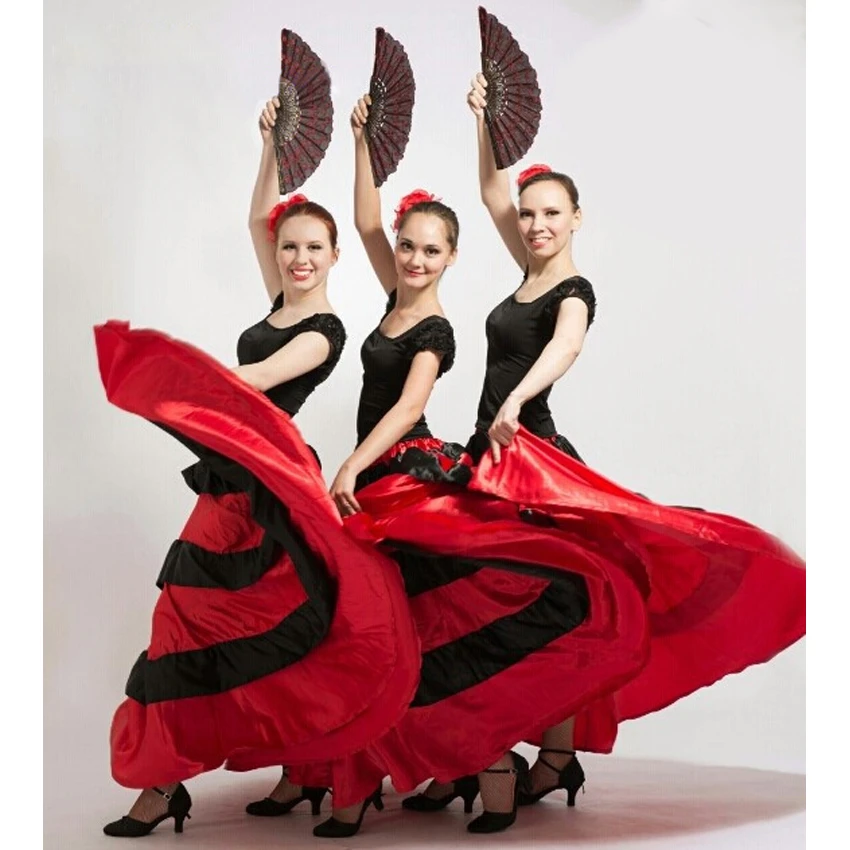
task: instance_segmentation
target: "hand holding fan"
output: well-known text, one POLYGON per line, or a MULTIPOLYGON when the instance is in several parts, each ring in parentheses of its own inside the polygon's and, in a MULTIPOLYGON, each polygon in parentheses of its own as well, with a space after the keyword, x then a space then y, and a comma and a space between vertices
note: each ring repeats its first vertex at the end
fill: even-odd
POLYGON ((365 129, 367 135, 371 163, 375 186, 380 187, 391 173, 395 171, 404 154, 409 137, 414 102, 415 84, 411 66, 407 55, 402 45, 381 28, 377 28, 374 64, 369 89, 371 103, 365 129))
POLYGON ((520 48, 509 29, 483 8, 479 7, 482 71, 487 81, 487 104, 485 116, 491 139, 497 168, 501 170, 519 161, 530 148, 539 129, 542 106, 536 71, 531 65, 528 57, 520 48))
POLYGON ((281 71, 278 96, 280 103, 274 128, 274 141, 278 164, 279 191, 282 196, 300 187, 316 169, 324 156, 332 135, 333 109, 330 92, 330 77, 321 60, 301 38, 291 30, 283 29, 281 33, 281 71))

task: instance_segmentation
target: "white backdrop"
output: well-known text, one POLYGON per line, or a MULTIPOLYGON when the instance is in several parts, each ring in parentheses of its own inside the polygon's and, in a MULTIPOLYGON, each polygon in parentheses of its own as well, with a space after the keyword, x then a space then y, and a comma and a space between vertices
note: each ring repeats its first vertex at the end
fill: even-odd
MULTIPOLYGON (((460 341, 456 367, 438 385, 427 410, 433 431, 462 442, 472 427, 484 363, 483 323, 487 313, 519 280, 478 199, 474 121, 464 102, 479 51, 476 3, 454 0, 303 3, 151 0, 136 3, 48 2, 45 32, 45 636, 46 762, 57 782, 79 760, 109 785, 107 730, 132 662, 147 641, 158 568, 193 502, 178 473, 193 458, 157 428, 107 405, 97 373, 91 326, 112 317, 163 330, 234 364, 237 333, 263 315, 268 305, 247 232, 247 210, 261 146, 255 124, 261 103, 277 89, 280 28, 295 29, 327 63, 333 80, 335 132, 325 160, 303 189, 337 214, 343 256, 331 275, 331 296, 351 339, 338 369, 299 413, 298 426, 320 453, 329 479, 353 446, 360 342, 378 320, 384 299, 351 225, 352 145, 346 116, 369 82, 375 26, 383 26, 406 46, 418 81, 413 129, 406 157, 384 188, 387 221, 398 196, 420 185, 442 196, 461 217, 460 257, 442 283, 442 299, 460 341)), ((538 70, 545 110, 538 139, 524 163, 547 161, 576 178, 586 219, 577 241, 576 264, 595 286, 600 307, 582 356, 551 396, 557 423, 592 467, 664 503, 698 505, 744 518, 778 535, 804 556, 804 5, 802 0, 546 0, 522 12, 518 3, 490 0, 487 8, 509 25, 538 70)), ((805 650, 802 642, 767 665, 745 671, 658 714, 622 727, 617 754, 804 771, 805 650)))

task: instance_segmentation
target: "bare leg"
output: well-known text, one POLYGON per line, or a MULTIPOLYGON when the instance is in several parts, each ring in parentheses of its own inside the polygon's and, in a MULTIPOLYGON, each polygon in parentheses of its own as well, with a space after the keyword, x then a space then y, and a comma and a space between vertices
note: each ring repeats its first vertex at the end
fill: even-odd
POLYGON ((269 794, 269 798, 279 803, 286 803, 301 796, 302 792, 302 786, 290 783, 288 776, 288 769, 285 765, 282 769, 281 779, 275 787, 269 794))
MULTIPOLYGON (((484 811, 495 813, 509 813, 513 810, 514 792, 517 777, 515 773, 489 773, 485 771, 478 774, 481 795, 484 811)), ((511 754, 507 753, 491 766, 490 770, 500 770, 513 769, 515 765, 511 754)))
POLYGON ((436 780, 432 780, 423 793, 426 796, 433 799, 440 799, 451 793, 454 789, 454 782, 446 783, 437 783, 436 780))
POLYGON ((360 815, 363 805, 362 801, 344 808, 333 808, 332 813, 333 818, 344 823, 356 823, 360 815))
POLYGON ((365 813, 365 807, 368 801, 374 802, 376 809, 381 810, 384 808, 381 798, 381 794, 382 788, 379 786, 374 794, 364 800, 350 806, 343 808, 333 808, 332 815, 333 819, 346 824, 356 824, 361 817, 361 813, 365 813))
MULTIPOLYGON (((162 796, 151 789, 144 789, 130 809, 129 816, 137 820, 149 823, 168 811, 168 801, 162 796)), ((156 787, 168 794, 173 794, 178 786, 178 782, 170 785, 161 785, 156 787)))
MULTIPOLYGON (((566 750, 573 750, 574 717, 569 719, 545 731, 543 735, 541 749, 566 750)), ((532 793, 537 793, 556 784, 558 780, 558 774, 538 759, 531 768, 530 774, 532 793)), ((574 756, 559 753, 546 752, 544 758, 554 767, 561 770, 574 756)))

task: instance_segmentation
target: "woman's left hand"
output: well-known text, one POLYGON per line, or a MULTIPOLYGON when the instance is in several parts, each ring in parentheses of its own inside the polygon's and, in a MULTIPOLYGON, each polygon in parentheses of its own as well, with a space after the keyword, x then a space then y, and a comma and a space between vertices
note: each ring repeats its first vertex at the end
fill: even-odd
POLYGON ((338 472, 330 488, 330 494, 334 500, 342 517, 350 516, 362 510, 354 494, 357 472, 345 462, 338 472))
POLYGON ((521 409, 521 404, 509 395, 496 415, 488 431, 494 463, 499 464, 501 457, 501 447, 508 447, 520 429, 519 416, 521 409))

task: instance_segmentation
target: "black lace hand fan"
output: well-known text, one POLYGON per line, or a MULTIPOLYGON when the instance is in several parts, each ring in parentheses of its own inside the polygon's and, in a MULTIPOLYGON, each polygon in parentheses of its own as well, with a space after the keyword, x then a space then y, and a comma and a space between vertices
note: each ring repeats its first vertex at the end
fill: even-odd
POLYGON ((375 186, 380 187, 391 173, 395 171, 404 154, 409 137, 414 102, 415 84, 412 69, 407 55, 402 45, 381 28, 377 28, 374 65, 369 90, 371 104, 365 130, 368 138, 370 157, 375 186))
POLYGON ((330 91, 330 77, 321 60, 301 38, 291 30, 283 29, 281 33, 281 71, 278 96, 281 104, 274 127, 274 140, 277 157, 280 195, 288 194, 301 186, 316 169, 324 156, 331 138, 333 121, 333 109, 330 91))
POLYGON ((530 148, 538 132, 542 110, 541 95, 536 72, 507 27, 500 23, 494 15, 479 7, 482 71, 487 81, 487 104, 485 115, 492 143, 497 169, 501 170, 519 161, 530 148))

